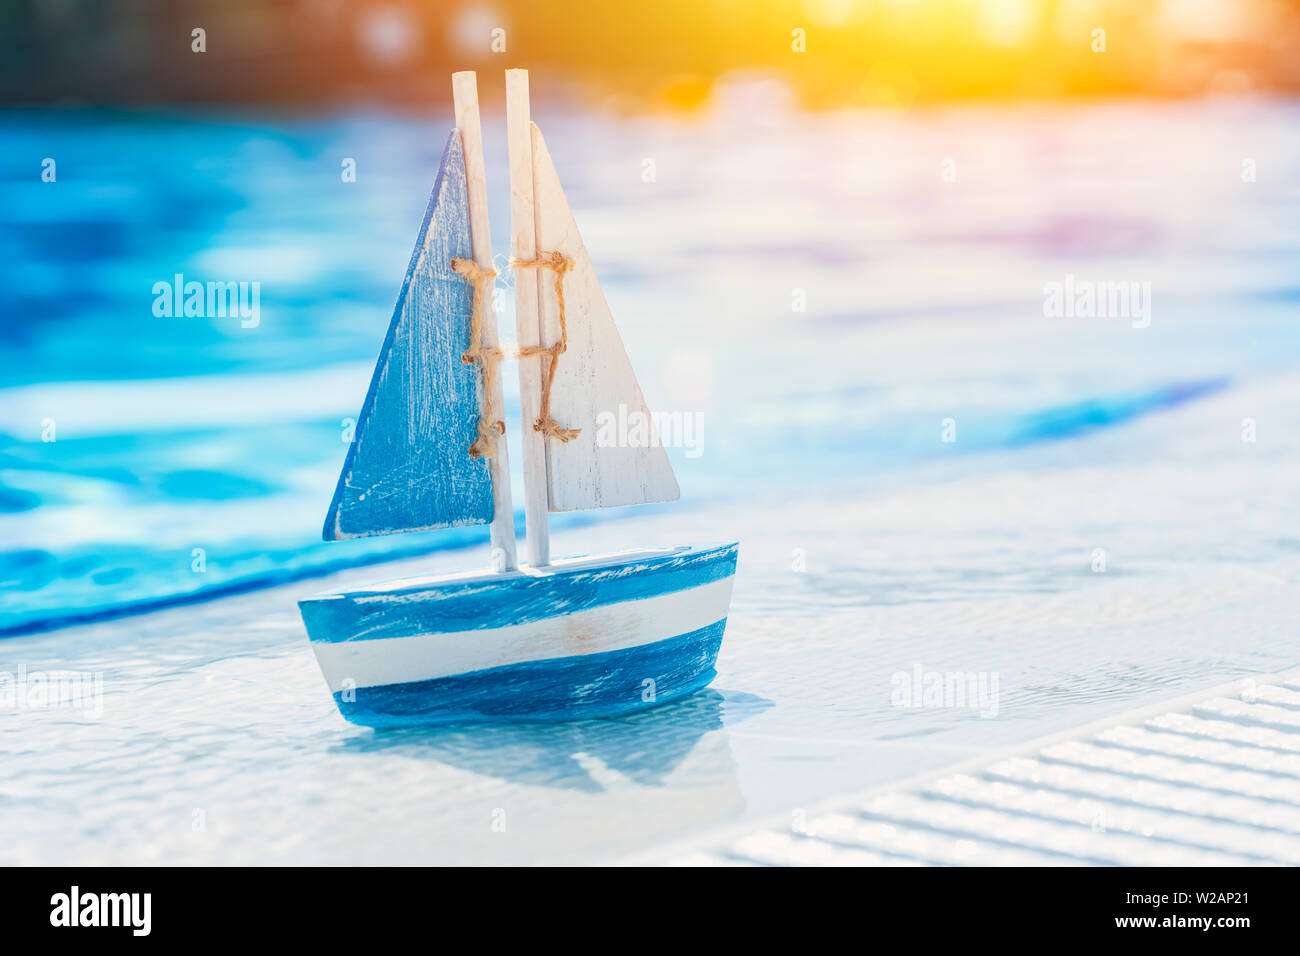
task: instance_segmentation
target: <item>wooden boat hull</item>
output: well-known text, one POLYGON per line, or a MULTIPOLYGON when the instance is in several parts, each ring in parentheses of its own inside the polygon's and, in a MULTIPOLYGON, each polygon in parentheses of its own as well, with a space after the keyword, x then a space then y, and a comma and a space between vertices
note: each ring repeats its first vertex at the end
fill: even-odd
POLYGON ((544 569, 450 575, 426 580, 401 581, 346 593, 317 596, 298 602, 318 661, 343 716, 354 723, 373 727, 479 721, 557 721, 612 716, 660 704, 695 692, 711 682, 727 618, 738 548, 737 544, 671 549, 559 561, 544 569))

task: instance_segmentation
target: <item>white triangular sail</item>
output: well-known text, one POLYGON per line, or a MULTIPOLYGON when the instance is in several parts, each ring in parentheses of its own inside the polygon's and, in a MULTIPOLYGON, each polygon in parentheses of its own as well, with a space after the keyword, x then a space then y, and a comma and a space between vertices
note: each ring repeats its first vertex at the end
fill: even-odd
MULTIPOLYGON (((678 499, 679 488, 604 297, 540 131, 531 126, 537 250, 542 253, 559 252, 573 261, 564 279, 567 349, 558 359, 550 399, 550 414, 561 427, 581 430, 568 442, 546 439, 549 511, 565 512, 678 499)), ((553 271, 538 271, 542 340, 547 346, 559 340, 560 326, 553 271)))

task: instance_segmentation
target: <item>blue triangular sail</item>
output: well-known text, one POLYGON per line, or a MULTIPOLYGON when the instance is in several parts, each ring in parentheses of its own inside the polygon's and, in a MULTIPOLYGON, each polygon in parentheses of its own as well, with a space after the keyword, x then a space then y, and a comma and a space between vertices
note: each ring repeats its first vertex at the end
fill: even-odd
POLYGON ((454 130, 447 142, 430 201, 323 529, 327 540, 486 523, 493 518, 493 497, 488 460, 469 456, 480 412, 480 373, 477 365, 463 363, 461 356, 468 349, 472 310, 472 285, 451 269, 452 257, 472 258, 465 168, 459 133, 454 130))

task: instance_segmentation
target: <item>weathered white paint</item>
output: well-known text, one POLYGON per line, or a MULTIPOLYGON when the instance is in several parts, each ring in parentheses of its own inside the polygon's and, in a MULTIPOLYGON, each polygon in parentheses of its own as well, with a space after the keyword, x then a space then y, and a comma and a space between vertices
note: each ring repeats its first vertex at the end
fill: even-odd
MULTIPOLYGON (((533 125, 531 131, 537 247, 546 252, 557 251, 574 260, 565 280, 567 351, 559 357, 551 394, 551 414, 562 427, 581 429, 571 442, 546 441, 549 510, 563 512, 678 499, 679 491, 669 460, 652 427, 647 429, 654 442, 631 447, 597 445, 598 417, 603 412, 618 417, 621 405, 629 416, 641 416, 649 424, 651 417, 540 131, 533 125)), ((553 272, 539 269, 543 339, 547 345, 559 340, 560 330, 553 272)))
MULTIPOLYGON (((545 438, 532 427, 540 412, 542 356, 522 359, 518 364, 522 426, 523 471, 528 562, 536 568, 549 563, 549 542, 545 438)), ((510 168, 511 205, 511 254, 517 258, 531 261, 536 255, 533 166, 528 77, 526 69, 506 70, 508 152, 510 168)), ((541 345, 538 306, 538 281, 548 278, 542 270, 520 270, 515 273, 515 295, 517 340, 520 349, 541 345)))
POLYGON ((695 588, 617 604, 606 605, 525 624, 475 630, 334 643, 313 641, 312 647, 332 693, 340 691, 348 679, 356 688, 420 681, 520 663, 608 652, 645 645, 706 627, 727 616, 734 578, 730 576, 695 588))
MULTIPOLYGON (((461 135, 467 183, 471 244, 474 262, 482 269, 492 269, 492 251, 476 75, 473 71, 459 71, 452 75, 455 120, 461 135)), ((494 515, 490 528, 491 546, 494 552, 493 565, 503 570, 515 569, 517 562, 507 443, 504 439, 498 442, 490 462, 494 507, 494 515)), ((495 313, 491 307, 491 297, 485 289, 482 322, 483 343, 490 348, 499 348, 499 337, 495 313)), ((496 409, 504 409, 503 389, 499 375, 491 401, 496 409)))

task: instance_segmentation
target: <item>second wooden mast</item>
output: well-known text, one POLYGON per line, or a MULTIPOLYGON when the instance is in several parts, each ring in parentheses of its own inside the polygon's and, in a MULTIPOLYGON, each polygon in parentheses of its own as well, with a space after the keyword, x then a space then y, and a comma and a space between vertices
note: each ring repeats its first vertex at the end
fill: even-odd
MULTIPOLYGON (((542 383, 541 361, 529 358, 519 362, 524 489, 528 564, 540 568, 549 564, 549 499, 545 436, 530 426, 540 415, 542 383)), ((530 261, 537 257, 532 140, 527 69, 506 70, 507 124, 511 195, 511 256, 516 259, 530 261)), ((521 350, 540 346, 542 342, 539 290, 540 272, 533 270, 522 270, 515 273, 516 321, 518 346, 521 350)))

